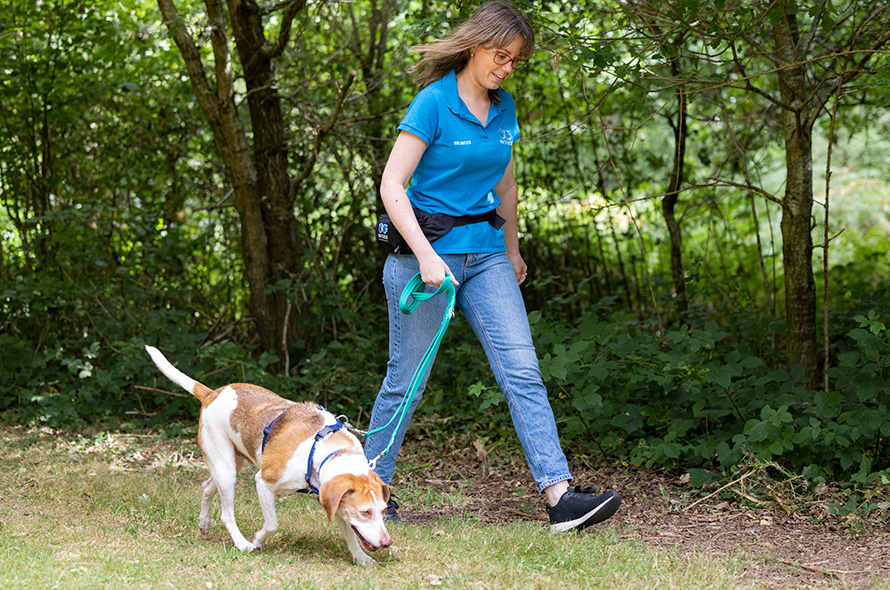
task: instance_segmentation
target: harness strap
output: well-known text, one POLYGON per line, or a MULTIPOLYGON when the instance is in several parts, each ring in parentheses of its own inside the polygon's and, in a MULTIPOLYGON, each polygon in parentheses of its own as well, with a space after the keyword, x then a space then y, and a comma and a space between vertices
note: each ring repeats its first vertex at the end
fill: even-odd
POLYGON ((263 430, 264 436, 263 435, 262 447, 261 452, 263 452, 265 448, 266 444, 272 428, 277 421, 284 415, 285 411, 269 423, 263 430))
MULTIPOLYGON (((308 456, 308 463, 306 471, 305 480, 309 488, 297 492, 319 494, 319 490, 310 482, 315 451, 317 444, 331 434, 344 428, 344 424, 336 417, 336 423, 325 426, 316 434, 308 456)), ((275 423, 284 415, 285 411, 273 420, 263 429, 264 435, 262 445, 262 450, 264 451, 268 438, 275 423)), ((316 471, 320 476, 321 469, 327 461, 346 449, 337 449, 325 457, 321 462, 316 471)), ((320 405, 320 409, 325 410, 320 405)))
MULTIPOLYGON (((319 466, 316 470, 316 473, 319 474, 320 479, 320 474, 322 469, 327 461, 337 455, 346 450, 344 449, 339 449, 332 452, 323 459, 319 466)), ((310 486, 311 488, 311 483, 310 486)), ((318 492, 313 492, 316 493, 318 492)))
MULTIPOLYGON (((325 426, 317 433, 314 440, 308 456, 308 463, 306 471, 305 480, 309 488, 309 492, 317 495, 319 491, 310 481, 315 450, 318 443, 334 432, 341 430, 344 427, 338 418, 335 424, 325 426)), ((339 449, 326 457, 321 463, 317 471, 320 475, 321 466, 332 457, 344 449, 339 449)))

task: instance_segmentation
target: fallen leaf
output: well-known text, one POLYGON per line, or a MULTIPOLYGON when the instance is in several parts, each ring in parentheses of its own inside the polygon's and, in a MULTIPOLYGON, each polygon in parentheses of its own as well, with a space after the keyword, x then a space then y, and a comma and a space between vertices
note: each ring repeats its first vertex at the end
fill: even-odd
POLYGON ((437 586, 442 584, 442 582, 441 577, 438 576, 433 574, 429 574, 426 578, 429 583, 434 586, 437 586))

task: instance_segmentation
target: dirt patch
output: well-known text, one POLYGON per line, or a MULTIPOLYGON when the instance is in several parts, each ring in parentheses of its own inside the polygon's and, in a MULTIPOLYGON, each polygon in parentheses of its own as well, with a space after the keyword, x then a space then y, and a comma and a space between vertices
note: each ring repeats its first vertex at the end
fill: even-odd
MULTIPOLYGON (((614 518, 603 524, 621 540, 633 540, 659 547, 678 555, 709 552, 722 557, 742 552, 757 559, 747 560, 742 582, 755 581, 770 587, 812 587, 867 588, 890 577, 890 525, 886 508, 872 510, 864 516, 843 519, 829 514, 829 503, 834 500, 829 493, 806 498, 792 497, 764 472, 740 481, 719 482, 707 490, 691 487, 684 475, 630 467, 595 467, 580 458, 569 458, 575 483, 619 491, 624 504, 614 518)), ((449 440, 406 440, 392 488, 410 497, 410 502, 402 498, 399 513, 409 523, 431 523, 443 518, 467 518, 495 526, 520 520, 547 523, 543 497, 538 494, 522 456, 514 449, 504 452, 486 449, 483 442, 466 435, 449 440)))

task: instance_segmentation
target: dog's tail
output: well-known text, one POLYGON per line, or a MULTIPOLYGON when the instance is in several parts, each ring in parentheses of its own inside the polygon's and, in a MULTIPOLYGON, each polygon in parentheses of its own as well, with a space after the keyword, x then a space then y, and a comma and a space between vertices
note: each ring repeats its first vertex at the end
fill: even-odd
POLYGON ((203 404, 206 397, 212 390, 199 382, 187 376, 172 365, 157 348, 146 345, 146 350, 151 357, 153 361, 165 376, 181 387, 195 396, 203 404))

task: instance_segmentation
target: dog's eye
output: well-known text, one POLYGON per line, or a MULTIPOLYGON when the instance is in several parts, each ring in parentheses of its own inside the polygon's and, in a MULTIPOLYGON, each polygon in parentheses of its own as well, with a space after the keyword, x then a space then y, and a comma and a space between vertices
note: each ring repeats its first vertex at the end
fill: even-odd
POLYGON ((363 517, 370 518, 372 515, 372 511, 370 510, 365 510, 361 513, 363 517))

